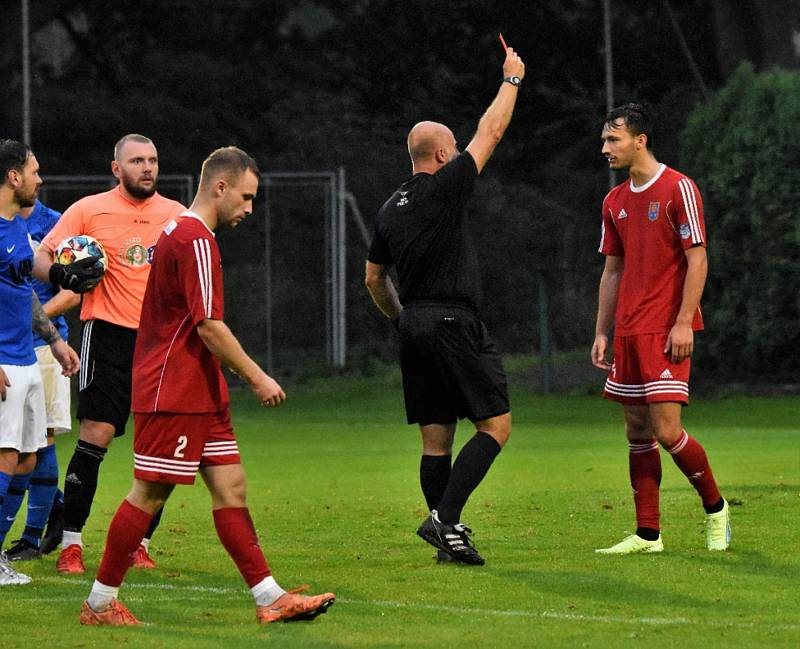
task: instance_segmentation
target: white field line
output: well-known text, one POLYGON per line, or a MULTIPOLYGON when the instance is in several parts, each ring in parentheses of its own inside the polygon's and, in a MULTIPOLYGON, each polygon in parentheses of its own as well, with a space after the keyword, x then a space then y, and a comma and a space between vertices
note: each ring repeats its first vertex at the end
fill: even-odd
MULTIPOLYGON (((697 620, 681 617, 670 618, 610 616, 551 611, 532 611, 461 607, 433 604, 379 600, 363 600, 344 598, 336 598, 339 604, 413 610, 424 610, 462 615, 527 618, 531 619, 560 620, 579 622, 610 623, 651 626, 698 626, 702 627, 752 629, 760 627, 758 623, 748 622, 697 620)), ((167 600, 182 592, 189 593, 193 592, 229 595, 244 595, 248 592, 243 588, 209 587, 209 586, 148 583, 130 583, 123 586, 121 599, 128 601, 152 601, 154 593, 126 594, 130 591, 162 591, 163 595, 159 599, 167 600)), ((75 597, 61 596, 25 596, 25 588, 13 588, 13 600, 20 602, 44 603, 49 602, 79 602, 75 597)), ((93 581, 70 579, 62 577, 36 577, 36 582, 44 581, 53 583, 83 586, 87 595, 93 581)), ((800 630, 800 624, 769 624, 770 630, 800 630)))

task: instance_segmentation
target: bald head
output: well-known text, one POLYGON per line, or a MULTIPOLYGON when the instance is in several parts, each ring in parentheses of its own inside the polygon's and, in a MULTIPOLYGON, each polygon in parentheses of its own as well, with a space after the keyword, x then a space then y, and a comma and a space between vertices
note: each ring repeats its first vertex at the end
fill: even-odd
POLYGON ((412 163, 416 169, 421 165, 433 164, 440 166, 457 155, 456 143, 455 138, 451 130, 442 124, 430 121, 424 121, 416 124, 408 134, 408 148, 412 163))

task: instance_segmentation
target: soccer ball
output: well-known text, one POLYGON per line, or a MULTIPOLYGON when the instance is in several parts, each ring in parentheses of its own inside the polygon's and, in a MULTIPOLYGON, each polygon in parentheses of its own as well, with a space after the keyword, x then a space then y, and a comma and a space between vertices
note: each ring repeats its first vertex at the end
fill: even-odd
MULTIPOLYGON (((108 259, 102 244, 89 235, 83 234, 68 237, 59 243, 54 252, 54 261, 59 264, 68 265, 85 258, 92 257, 100 257, 100 263, 102 264, 104 273, 108 266, 108 259)), ((102 280, 102 276, 90 285, 90 287, 96 286, 102 280)))

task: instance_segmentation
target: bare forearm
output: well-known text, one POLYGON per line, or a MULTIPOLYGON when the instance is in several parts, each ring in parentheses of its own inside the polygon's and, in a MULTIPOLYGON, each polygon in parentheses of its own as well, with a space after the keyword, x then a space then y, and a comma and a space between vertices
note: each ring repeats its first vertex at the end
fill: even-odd
POLYGON ((478 133, 483 133, 497 141, 501 139, 507 128, 511 119, 519 90, 517 86, 503 82, 500 87, 496 96, 480 120, 477 129, 478 133))
POLYGON ((478 173, 481 173, 492 154, 495 148, 502 138, 510 122, 518 92, 517 87, 505 82, 501 84, 497 95, 480 120, 475 134, 466 149, 474 159, 478 173))
POLYGON ((45 312, 35 292, 32 291, 32 330, 50 345, 62 339, 61 336, 45 312))
POLYGON ((245 352, 238 340, 223 321, 217 320, 206 320, 198 325, 198 332, 203 342, 209 350, 221 363, 246 380, 252 383, 262 371, 258 365, 245 352))
POLYGON ((45 250, 39 249, 35 254, 34 258, 33 275, 42 282, 49 282, 49 270, 53 263, 51 254, 45 250))
POLYGON ((45 314, 50 318, 54 318, 79 305, 81 300, 80 295, 71 291, 66 289, 62 289, 53 296, 52 298, 42 305, 45 314))
POLYGON ((699 306, 706 281, 708 268, 705 249, 700 247, 687 250, 687 270, 683 288, 681 306, 675 324, 691 324, 699 306))
POLYGON ((595 335, 603 335, 608 336, 613 326, 621 276, 621 272, 604 270, 600 282, 598 300, 598 310, 597 314, 595 335))
MULTIPOLYGON (((466 149, 474 159, 478 173, 481 173, 485 165, 504 134, 510 122, 519 90, 518 85, 502 82, 496 96, 481 118, 476 132, 466 149)), ((520 57, 510 47, 506 49, 506 59, 503 65, 503 77, 521 79, 525 74, 525 67, 520 57)))
POLYGON ((388 318, 393 319, 399 316, 402 309, 397 293, 390 277, 386 275, 379 280, 368 283, 367 287, 373 301, 376 305, 388 318))

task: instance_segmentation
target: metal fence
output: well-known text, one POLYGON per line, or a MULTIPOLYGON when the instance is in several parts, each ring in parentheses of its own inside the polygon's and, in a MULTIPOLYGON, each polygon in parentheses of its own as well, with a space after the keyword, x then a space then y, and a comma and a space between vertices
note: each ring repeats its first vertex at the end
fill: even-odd
MULTIPOLYGON (((259 193, 254 204, 254 213, 233 232, 217 231, 218 239, 226 269, 226 321, 245 347, 272 372, 279 369, 329 365, 340 369, 347 364, 347 239, 346 214, 349 207, 359 226, 359 231, 350 234, 359 238, 359 256, 365 229, 352 196, 346 192, 344 168, 334 172, 274 172, 263 174, 259 193)), ((43 203, 62 212, 79 198, 115 187, 118 181, 112 176, 79 175, 46 176, 39 196, 43 203)), ((158 192, 188 206, 193 199, 196 182, 194 175, 164 175, 158 178, 158 192)))
MULTIPOLYGON (((353 195, 347 191, 345 173, 341 168, 337 171, 301 172, 272 172, 264 174, 251 217, 243 221, 233 232, 220 228, 216 233, 225 267, 225 319, 247 351, 278 380, 324 368, 367 367, 375 359, 394 359, 396 341, 385 319, 379 315, 363 287, 363 265, 370 236, 353 195)), ((39 196, 44 203, 62 212, 79 198, 113 188, 118 182, 112 176, 74 175, 46 177, 39 196)), ((552 285, 542 273, 536 273, 538 294, 530 299, 531 322, 537 322, 541 360, 541 388, 546 392, 560 382, 552 371, 548 306, 552 285)), ((197 181, 193 175, 159 175, 159 192, 188 206, 192 202, 197 181)), ((78 343, 77 313, 68 314, 73 345, 78 343)))
MULTIPOLYGON (((118 182, 115 177, 104 175, 49 175, 43 177, 43 184, 40 191, 39 197, 42 202, 52 208, 62 212, 74 202, 85 196, 106 191, 116 186, 118 182)), ((195 182, 194 176, 186 174, 163 174, 158 176, 158 191, 163 195, 178 201, 185 205, 189 205, 194 195, 195 182)))

